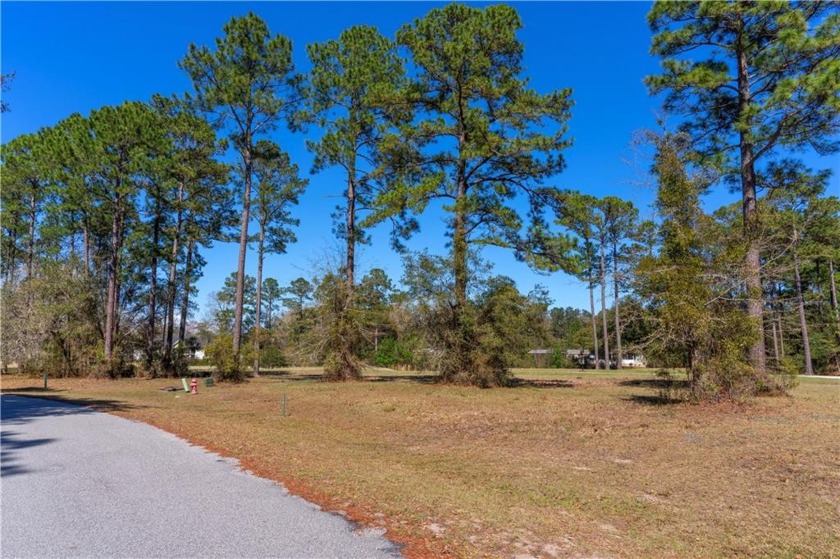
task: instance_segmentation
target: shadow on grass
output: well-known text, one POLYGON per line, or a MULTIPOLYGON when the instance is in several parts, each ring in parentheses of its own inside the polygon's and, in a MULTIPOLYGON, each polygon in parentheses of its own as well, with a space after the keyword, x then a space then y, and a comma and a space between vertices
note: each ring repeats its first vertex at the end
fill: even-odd
POLYGON ((82 399, 65 400, 61 400, 68 403, 86 407, 91 409, 94 411, 109 412, 117 412, 147 408, 148 406, 137 405, 119 401, 100 399, 80 398, 82 399))
POLYGON ((648 388, 652 390, 657 390, 657 394, 635 394, 622 398, 623 400, 639 404, 651 406, 665 406, 685 403, 685 396, 689 387, 689 381, 685 379, 663 378, 651 378, 649 379, 630 379, 618 382, 618 386, 639 387, 648 388))
POLYGON ((423 374, 419 375, 408 375, 404 376, 390 375, 371 375, 363 377, 365 381, 374 382, 402 382, 422 384, 437 384, 439 381, 439 375, 434 375, 423 374))
POLYGON ((57 394, 66 391, 62 389, 43 388, 41 385, 36 387, 5 388, 2 392, 4 394, 20 394, 22 393, 36 395, 45 395, 45 396, 57 394))
MULTIPOLYGON (((402 383, 428 385, 441 384, 439 374, 422 374, 386 375, 367 374, 358 382, 383 383, 402 383)), ((532 379, 512 378, 507 388, 574 388, 574 382, 564 379, 532 379)), ((285 381, 303 381, 328 382, 323 373, 307 372, 271 371, 273 372, 261 373, 261 377, 285 381)))
POLYGON ((666 406, 686 403, 684 399, 677 397, 675 397, 662 393, 658 395, 639 395, 635 394, 627 397, 622 398, 622 400, 648 406, 666 406))
POLYGON ((574 388, 574 383, 568 380, 562 379, 527 379, 515 378, 510 381, 509 387, 514 388, 574 388))
MULTIPOLYGON (((378 375, 366 374, 358 382, 382 383, 387 382, 400 382, 424 384, 434 384, 438 382, 438 375, 421 374, 415 375, 378 375)), ((273 372, 261 373, 261 377, 286 381, 305 381, 328 382, 325 374, 321 373, 274 371, 273 372)))
POLYGON ((321 381, 325 380, 325 375, 321 373, 292 372, 286 371, 274 371, 266 372, 260 371, 260 377, 280 380, 293 381, 321 381))
POLYGON ((689 384, 689 380, 679 379, 631 379, 618 382, 618 386, 628 386, 654 388, 662 390, 679 390, 688 388, 689 384))
MULTIPOLYGON (((509 383, 505 388, 570 388, 574 387, 574 383, 568 380, 562 379, 532 379, 512 378, 509 383)), ((371 382, 397 382, 414 383, 427 385, 436 384, 446 384, 441 382, 439 374, 423 374, 421 375, 391 376, 390 375, 378 376, 366 376, 364 380, 371 382)))

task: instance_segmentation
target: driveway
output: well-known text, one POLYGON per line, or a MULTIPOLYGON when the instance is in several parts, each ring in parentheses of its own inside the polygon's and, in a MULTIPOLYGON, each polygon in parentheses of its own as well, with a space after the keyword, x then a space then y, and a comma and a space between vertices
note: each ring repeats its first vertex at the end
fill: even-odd
POLYGON ((24 557, 170 558, 197 557, 392 558, 401 556, 398 546, 382 537, 381 531, 364 529, 286 492, 282 485, 242 472, 234 462, 206 451, 153 427, 66 403, 26 397, 4 395, 0 397, 2 421, 0 552, 3 558, 24 557))

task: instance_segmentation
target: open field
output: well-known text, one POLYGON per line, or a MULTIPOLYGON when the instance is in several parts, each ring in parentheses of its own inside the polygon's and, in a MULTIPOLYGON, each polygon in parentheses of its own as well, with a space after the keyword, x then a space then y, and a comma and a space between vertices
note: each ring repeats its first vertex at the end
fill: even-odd
POLYGON ((435 385, 429 375, 371 370, 367 381, 344 384, 318 383, 317 369, 294 369, 235 385, 201 386, 198 397, 160 389, 181 385, 179 380, 128 380, 50 379, 47 391, 39 379, 4 375, 2 391, 80 401, 118 415, 150 423, 205 447, 240 459, 246 468, 286 484, 290 490, 370 525, 387 527, 391 538, 407 543, 406 554, 416 557, 715 557, 840 557, 840 381, 807 379, 787 397, 765 398, 744 404, 700 405, 661 403, 658 380, 647 371, 593 372, 520 369, 516 376, 526 379, 516 388, 485 390, 435 385), (281 416, 281 394, 286 394, 288 416, 281 416))

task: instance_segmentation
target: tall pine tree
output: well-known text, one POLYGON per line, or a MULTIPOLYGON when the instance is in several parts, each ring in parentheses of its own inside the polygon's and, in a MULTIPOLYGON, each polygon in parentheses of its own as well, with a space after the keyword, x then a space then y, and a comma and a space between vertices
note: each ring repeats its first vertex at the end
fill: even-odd
POLYGON ((495 385, 505 382, 507 371, 502 367, 480 367, 481 349, 468 301, 470 278, 468 256, 471 246, 490 245, 518 247, 524 218, 511 202, 520 195, 529 198, 540 182, 562 170, 564 162, 561 152, 570 144, 564 136, 571 105, 569 89, 540 94, 529 88, 522 67, 523 47, 516 34, 523 24, 514 8, 502 5, 478 8, 461 4, 451 4, 434 10, 397 31, 397 42, 408 50, 414 65, 411 100, 418 114, 414 121, 385 143, 393 167, 402 171, 390 190, 377 200, 380 210, 374 218, 392 217, 406 210, 421 214, 432 200, 442 201, 449 217, 454 285, 449 334, 441 372, 442 381, 480 385, 495 385))
MULTIPOLYGON (((289 39, 281 35, 271 35, 266 23, 254 13, 241 17, 234 17, 223 27, 224 37, 216 39, 215 50, 190 44, 188 55, 179 63, 192 79, 198 105, 215 124, 227 130, 239 160, 236 168, 242 184, 242 206, 236 291, 235 295, 232 348, 237 365, 241 346, 245 281, 245 260, 249 238, 250 210, 254 172, 254 148, 257 138, 274 130, 294 107, 298 98, 297 79, 293 74, 292 45, 289 39)), ((240 372, 233 377, 242 377, 240 372)))
POLYGON ((394 102, 404 76, 403 62, 396 53, 395 45, 372 27, 354 26, 344 31, 337 40, 309 45, 307 50, 312 66, 308 81, 308 117, 325 130, 319 141, 308 141, 308 147, 315 153, 314 171, 318 172, 328 167, 339 167, 344 173, 344 202, 339 209, 337 233, 345 242, 344 288, 334 294, 345 299, 334 306, 339 310, 336 329, 337 339, 328 344, 327 376, 335 381, 361 377, 361 363, 359 357, 360 335, 358 321, 354 318, 355 289, 356 245, 367 240, 357 214, 368 209, 382 180, 377 174, 380 160, 379 147, 384 136, 400 112, 394 102))
POLYGON ((693 139, 696 148, 717 162, 742 195, 743 234, 746 245, 746 294, 748 310, 758 336, 750 351, 750 361, 759 372, 765 368, 760 242, 761 226, 757 205, 760 184, 758 178, 762 163, 772 158, 777 150, 811 147, 823 154, 838 150, 837 134, 840 130, 840 15, 835 1, 802 2, 713 1, 699 2, 674 2, 662 0, 656 2, 648 15, 649 23, 655 34, 650 52, 663 58, 663 73, 646 79, 652 93, 666 92, 665 108, 687 117, 682 129, 693 139))

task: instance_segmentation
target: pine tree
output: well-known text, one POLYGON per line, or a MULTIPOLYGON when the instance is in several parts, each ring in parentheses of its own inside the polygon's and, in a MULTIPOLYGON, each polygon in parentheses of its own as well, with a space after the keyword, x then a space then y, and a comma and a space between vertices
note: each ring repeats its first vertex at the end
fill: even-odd
POLYGON ((106 107, 92 112, 88 120, 93 142, 81 147, 93 150, 89 159, 97 171, 91 178, 92 195, 95 201, 95 209, 109 225, 110 234, 107 243, 106 275, 107 279, 104 337, 104 355, 108 374, 119 374, 120 363, 115 352, 119 322, 119 309, 126 243, 138 221, 138 199, 152 172, 152 162, 155 155, 165 150, 165 138, 161 132, 161 123, 157 115, 145 103, 129 102, 116 107, 106 107))
MULTIPOLYGON (((169 188, 166 203, 170 214, 167 225, 163 233, 171 242, 167 257, 169 266, 165 301, 166 305, 163 338, 163 365, 166 372, 173 372, 172 352, 175 327, 175 310, 178 305, 178 264, 184 263, 181 289, 184 295, 189 296, 187 260, 192 264, 193 254, 187 255, 187 249, 195 246, 195 240, 189 237, 201 228, 195 225, 202 222, 209 225, 209 230, 203 231, 204 243, 209 242, 209 238, 221 236, 220 228, 232 221, 227 184, 229 168, 214 159, 222 151, 213 129, 197 115, 185 100, 174 97, 153 96, 152 105, 160 116, 171 148, 158 164, 159 180, 168 182, 169 188)), ((184 342, 181 335, 179 341, 184 342)))
POLYGON ((750 351, 750 362, 760 372, 766 367, 762 322, 763 313, 760 246, 761 226, 757 205, 759 184, 757 178, 761 163, 770 159, 778 150, 811 147, 823 154, 836 152, 839 146, 840 116, 840 13, 835 2, 758 2, 752 1, 686 2, 657 1, 647 17, 654 33, 651 52, 663 58, 663 73, 646 79, 652 93, 666 92, 665 108, 687 117, 682 129, 694 140, 695 147, 720 165, 731 182, 739 187, 742 197, 743 235, 747 248, 745 257, 748 312, 755 324, 756 340, 750 351))
POLYGON ((820 291, 830 291, 829 278, 821 277, 817 271, 821 263, 830 273, 832 256, 840 243, 840 200, 834 196, 824 196, 830 173, 826 171, 816 173, 799 162, 786 161, 768 168, 767 181, 774 186, 763 202, 766 219, 767 238, 765 251, 768 257, 767 274, 780 288, 792 292, 795 303, 797 322, 801 344, 802 370, 807 375, 814 374, 814 335, 824 339, 820 365, 826 366, 832 355, 840 353, 840 345, 831 333, 831 329, 821 328, 824 323, 833 323, 828 313, 819 313, 820 291), (822 330, 827 330, 827 335, 821 336, 822 330))
POLYGON ((288 207, 296 203, 309 181, 300 179, 297 165, 292 164, 288 155, 275 144, 266 140, 260 140, 255 147, 254 173, 257 180, 254 214, 258 225, 257 246, 258 264, 256 282, 254 331, 253 341, 254 349, 254 375, 259 375, 261 313, 262 307, 263 268, 265 253, 283 254, 288 244, 296 242, 296 238, 291 228, 298 225, 298 220, 291 218, 288 207))
POLYGON ((275 129, 293 110, 298 99, 297 84, 298 80, 293 74, 292 45, 289 39, 281 35, 272 36, 265 22, 255 14, 250 13, 246 16, 233 18, 223 27, 224 37, 216 39, 216 51, 190 44, 188 55, 179 64, 189 75, 196 93, 196 102, 214 123, 229 130, 232 145, 239 158, 237 169, 242 182, 242 208, 232 346, 234 357, 233 362, 237 364, 241 346, 245 281, 245 260, 248 242, 254 165, 254 146, 258 137, 275 129))
POLYGON ((378 33, 374 27, 354 26, 344 31, 338 39, 308 46, 307 50, 312 67, 308 80, 308 118, 324 129, 321 140, 307 142, 315 157, 313 171, 318 172, 328 167, 340 167, 345 173, 344 205, 339 209, 337 233, 345 242, 344 289, 336 294, 346 298, 337 308, 338 340, 328 345, 329 350, 338 353, 329 360, 339 368, 327 370, 327 376, 333 380, 344 380, 361 377, 361 364, 359 357, 360 335, 354 315, 355 289, 356 245, 367 241, 357 215, 370 207, 381 179, 377 173, 380 159, 379 146, 390 126, 398 119, 394 98, 403 80, 404 68, 392 42, 378 33))
POLYGON ((441 375, 442 381, 481 385, 496 385, 506 382, 507 370, 479 367, 480 346, 468 303, 469 278, 468 255, 471 246, 489 245, 519 247, 523 218, 510 202, 521 194, 538 204, 532 193, 540 182, 562 170, 564 164, 561 152, 570 144, 564 135, 571 105, 569 90, 559 90, 543 95, 529 88, 522 74, 523 45, 515 35, 522 25, 516 10, 503 4, 482 9, 461 4, 449 4, 398 30, 397 42, 409 51, 414 67, 410 98, 417 112, 417 118, 383 143, 391 168, 400 170, 389 190, 375 200, 379 210, 373 219, 396 217, 407 210, 419 215, 433 200, 444 201, 444 210, 449 213, 454 287, 449 334, 441 375))

